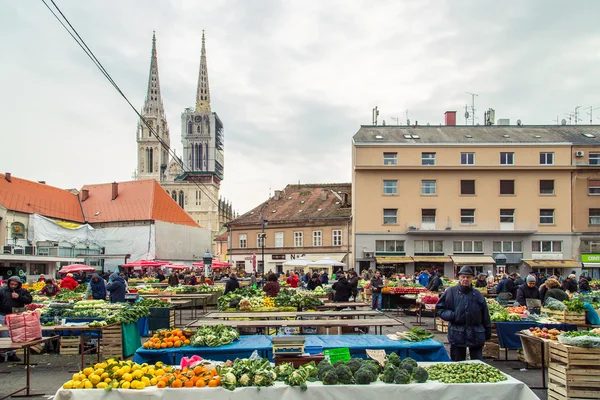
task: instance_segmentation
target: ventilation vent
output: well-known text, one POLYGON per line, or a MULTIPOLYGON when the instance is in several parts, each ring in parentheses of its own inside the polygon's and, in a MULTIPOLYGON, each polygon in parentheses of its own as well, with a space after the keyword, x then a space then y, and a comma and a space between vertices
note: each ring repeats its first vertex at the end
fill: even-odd
POLYGON ((383 140, 383 136, 379 135, 376 135, 375 138, 377 140, 383 140))
POLYGON ((506 134, 504 134, 503 137, 506 138, 510 138, 510 135, 506 134))
POLYGON ((465 135, 465 138, 472 138, 472 135, 465 135))
POLYGON ((588 138, 595 138, 595 135, 593 134, 587 133, 583 133, 584 136, 588 138))

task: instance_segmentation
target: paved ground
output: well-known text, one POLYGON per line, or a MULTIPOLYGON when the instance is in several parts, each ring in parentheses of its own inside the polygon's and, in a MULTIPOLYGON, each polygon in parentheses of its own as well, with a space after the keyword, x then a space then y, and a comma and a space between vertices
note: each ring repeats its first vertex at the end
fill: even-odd
MULTIPOLYGON (((32 355, 32 362, 37 364, 32 369, 32 392, 45 394, 45 397, 41 395, 33 398, 41 400, 53 395, 56 391, 65 381, 69 380, 74 370, 78 370, 80 366, 80 356, 63 356, 52 354, 42 354, 40 355, 32 355)), ((485 360, 490 364, 530 386, 541 386, 541 370, 537 369, 522 371, 525 365, 517 360, 516 352, 509 352, 509 361, 499 360, 485 360)), ((9 363, 0 363, 0 398, 9 393, 25 385, 25 366, 21 364, 9 363)), ((384 333, 392 333, 412 328, 413 324, 417 319, 413 316, 402 316, 397 318, 406 325, 395 328, 384 328, 384 333)), ((547 400, 546 390, 533 390, 541 400, 547 400)), ((432 331, 437 339, 447 344, 446 335, 432 331)), ((423 318, 423 322, 427 324, 424 328, 433 328, 432 318, 423 318)), ((90 362, 95 362, 95 354, 87 357, 90 362)), ((191 321, 184 313, 184 324, 191 321)))

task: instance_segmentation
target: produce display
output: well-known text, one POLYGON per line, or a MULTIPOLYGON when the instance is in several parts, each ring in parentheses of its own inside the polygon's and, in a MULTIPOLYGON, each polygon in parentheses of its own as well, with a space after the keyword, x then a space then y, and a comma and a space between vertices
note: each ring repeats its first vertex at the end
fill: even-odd
POLYGON ((45 282, 36 282, 32 284, 30 284, 26 283, 22 284, 22 288, 27 290, 31 292, 32 291, 36 292, 41 290, 46 286, 45 282))
POLYGON ((426 288, 421 286, 416 287, 418 286, 408 287, 405 286, 401 287, 386 287, 382 288, 382 293, 395 294, 418 294, 427 290, 426 288))
POLYGON ((82 300, 77 302, 73 304, 73 309, 121 309, 127 306, 126 305, 117 303, 108 303, 103 300, 82 300))
POLYGON ((566 300, 562 302, 567 306, 566 310, 572 312, 584 312, 587 310, 586 309, 583 302, 579 299, 575 299, 571 300, 566 300))
POLYGON ((332 290, 330 285, 325 285, 322 287, 318 287, 316 288, 312 291, 315 296, 327 296, 330 291, 332 290))
POLYGON ((506 309, 509 313, 514 314, 525 314, 526 310, 527 312, 527 307, 525 306, 514 306, 510 307, 507 307, 506 309))
POLYGON ((175 347, 177 348, 191 344, 192 331, 188 330, 175 329, 171 330, 165 329, 167 330, 160 330, 157 332, 144 343, 141 345, 146 349, 156 349, 156 350, 175 347))
POLYGON ((595 328, 585 331, 572 331, 563 333, 558 336, 558 341, 563 344, 580 347, 587 347, 600 348, 600 328, 595 328))
POLYGON ((434 335, 429 331, 425 329, 418 327, 414 327, 410 330, 405 332, 397 332, 396 335, 404 340, 412 341, 413 342, 417 342, 425 340, 433 337, 434 335))
POLYGON ((233 292, 220 297, 217 302, 220 311, 225 311, 234 310, 247 312, 256 311, 266 311, 273 310, 278 307, 280 311, 285 311, 281 308, 286 307, 288 311, 293 310, 315 308, 323 304, 319 299, 314 296, 314 292, 310 291, 289 289, 282 289, 275 298, 271 298, 265 295, 262 290, 250 287, 238 288, 233 292))
POLYGON ((420 301, 424 304, 437 304, 439 300, 439 297, 430 295, 425 295, 427 296, 423 296, 420 301))
POLYGON ((220 293, 224 292, 225 288, 224 286, 219 286, 202 284, 200 285, 183 285, 172 287, 168 287, 163 290, 178 293, 205 293, 220 292, 220 293))
POLYGON ((424 368, 429 374, 429 379, 445 383, 493 383, 507 380, 507 377, 497 369, 484 363, 439 363, 424 368))
POLYGON ((234 329, 221 324, 214 326, 206 326, 200 327, 197 331, 191 338, 191 345, 195 347, 218 347, 218 346, 230 344, 239 339, 239 334, 236 329, 234 329))
POLYGON ((521 321, 520 315, 510 313, 501 305, 495 300, 487 298, 486 300, 488 307, 491 322, 521 321))
POLYGON ((109 324, 118 323, 130 324, 135 322, 141 318, 149 315, 149 308, 144 306, 136 305, 129 306, 116 311, 115 313, 107 317, 105 321, 109 324))
POLYGON ((557 340, 557 336, 561 334, 565 333, 564 331, 555 329, 553 327, 552 329, 536 327, 532 327, 527 331, 530 335, 545 339, 553 340, 557 340))
POLYGON ((173 307, 171 303, 167 301, 159 299, 142 299, 136 303, 137 305, 146 307, 151 308, 168 308, 173 307))

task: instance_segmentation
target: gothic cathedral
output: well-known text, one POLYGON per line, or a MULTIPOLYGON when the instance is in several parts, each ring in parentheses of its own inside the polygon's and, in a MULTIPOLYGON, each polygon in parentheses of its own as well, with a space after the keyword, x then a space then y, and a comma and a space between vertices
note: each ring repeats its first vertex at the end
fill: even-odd
POLYGON ((178 157, 174 152, 170 152, 170 137, 160 89, 155 33, 153 34, 150 70, 147 92, 142 115, 154 132, 141 120, 138 122, 137 133, 138 154, 136 180, 156 179, 180 206, 201 226, 210 230, 215 238, 226 230, 223 225, 234 217, 231 203, 219 197, 220 184, 224 176, 224 133, 223 124, 216 113, 211 111, 204 31, 203 34, 195 107, 186 108, 181 115, 181 139, 183 147, 183 157, 178 157))

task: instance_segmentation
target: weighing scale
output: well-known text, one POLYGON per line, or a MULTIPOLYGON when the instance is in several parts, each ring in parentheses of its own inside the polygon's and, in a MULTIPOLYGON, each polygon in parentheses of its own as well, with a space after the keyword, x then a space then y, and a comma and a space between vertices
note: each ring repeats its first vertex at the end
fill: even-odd
POLYGON ((273 355, 299 355, 304 354, 305 336, 293 336, 273 336, 271 339, 273 347, 273 355))

